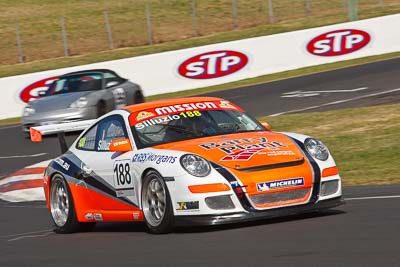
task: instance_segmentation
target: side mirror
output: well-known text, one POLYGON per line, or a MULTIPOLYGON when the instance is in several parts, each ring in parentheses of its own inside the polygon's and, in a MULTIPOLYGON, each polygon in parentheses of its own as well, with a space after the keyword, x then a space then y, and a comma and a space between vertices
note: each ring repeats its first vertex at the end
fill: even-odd
POLYGON ((266 128, 267 131, 271 131, 271 127, 270 127, 269 123, 268 123, 264 121, 259 121, 261 124, 262 125, 266 128))
POLYGON ((40 91, 39 90, 38 95, 39 97, 43 97, 46 96, 46 91, 44 90, 40 91))
POLYGON ((107 81, 106 88, 110 88, 118 84, 118 82, 114 81, 109 81, 108 83, 107 81))
POLYGON ((114 152, 125 152, 132 151, 132 147, 129 139, 125 138, 121 139, 119 139, 113 140, 109 146, 109 151, 114 152))

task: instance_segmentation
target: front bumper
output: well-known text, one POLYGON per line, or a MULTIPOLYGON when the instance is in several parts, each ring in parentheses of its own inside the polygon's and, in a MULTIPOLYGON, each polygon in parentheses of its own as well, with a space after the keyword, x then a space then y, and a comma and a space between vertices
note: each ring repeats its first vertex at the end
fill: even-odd
POLYGON ((220 215, 203 215, 181 216, 175 216, 175 226, 208 225, 218 225, 232 223, 246 222, 264 219, 271 219, 275 218, 295 215, 303 213, 308 213, 331 208, 336 207, 345 203, 342 197, 336 197, 331 199, 323 200, 316 203, 309 203, 302 205, 278 208, 263 211, 245 212, 239 212, 220 215))
POLYGON ((62 110, 57 110, 46 112, 36 113, 32 115, 28 116, 22 117, 22 121, 21 123, 22 127, 22 131, 29 132, 29 128, 32 127, 51 124, 56 124, 72 122, 97 118, 97 110, 95 106, 90 106, 83 108, 69 108, 62 110))

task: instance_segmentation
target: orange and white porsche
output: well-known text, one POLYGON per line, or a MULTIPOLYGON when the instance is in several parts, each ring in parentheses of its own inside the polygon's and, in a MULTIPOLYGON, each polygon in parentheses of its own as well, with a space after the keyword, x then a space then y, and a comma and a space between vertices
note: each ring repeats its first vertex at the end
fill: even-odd
POLYGON ((272 132, 267 123, 257 121, 234 103, 223 99, 210 97, 194 97, 143 103, 113 111, 93 121, 43 126, 31 128, 31 137, 34 142, 40 140, 42 135, 85 128, 79 137, 65 153, 51 162, 45 172, 44 185, 48 208, 58 232, 71 232, 90 229, 98 222, 131 221, 144 221, 152 233, 167 233, 175 226, 198 225, 212 225, 247 221, 321 210, 334 207, 342 204, 341 180, 334 160, 325 145, 316 139, 301 134, 272 132))

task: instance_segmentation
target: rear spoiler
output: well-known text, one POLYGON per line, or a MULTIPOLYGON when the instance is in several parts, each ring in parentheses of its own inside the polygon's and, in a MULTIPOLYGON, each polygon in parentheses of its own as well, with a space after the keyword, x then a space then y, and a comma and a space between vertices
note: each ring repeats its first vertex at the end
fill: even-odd
POLYGON ((84 130, 90 126, 95 120, 86 120, 82 121, 47 125, 32 127, 30 129, 30 136, 32 142, 42 142, 42 136, 46 135, 57 134, 59 140, 62 154, 68 150, 68 148, 65 139, 65 133, 68 132, 80 131, 84 130))

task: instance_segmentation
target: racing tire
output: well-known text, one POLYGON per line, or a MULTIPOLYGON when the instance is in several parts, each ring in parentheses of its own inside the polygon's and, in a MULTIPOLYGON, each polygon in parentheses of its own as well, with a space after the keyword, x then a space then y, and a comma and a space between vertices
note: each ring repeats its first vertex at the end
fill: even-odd
POLYGON ((102 116, 107 113, 107 109, 106 104, 104 101, 100 101, 99 103, 98 101, 97 108, 97 118, 101 117, 102 116))
POLYGON ((133 101, 133 105, 134 104, 144 103, 145 101, 145 99, 142 92, 140 91, 136 91, 134 95, 133 101))
POLYGON ((141 200, 145 223, 151 233, 158 234, 165 234, 170 232, 173 228, 174 222, 174 218, 172 205, 170 195, 168 189, 164 180, 156 171, 149 171, 145 176, 143 182, 141 196, 141 200))
POLYGON ((64 177, 59 174, 57 174, 51 179, 50 194, 49 198, 51 215, 55 227, 54 231, 58 233, 64 233, 62 234, 70 233, 86 231, 91 231, 95 227, 95 223, 82 223, 78 222, 73 201, 72 195, 68 185, 65 180, 64 177))

